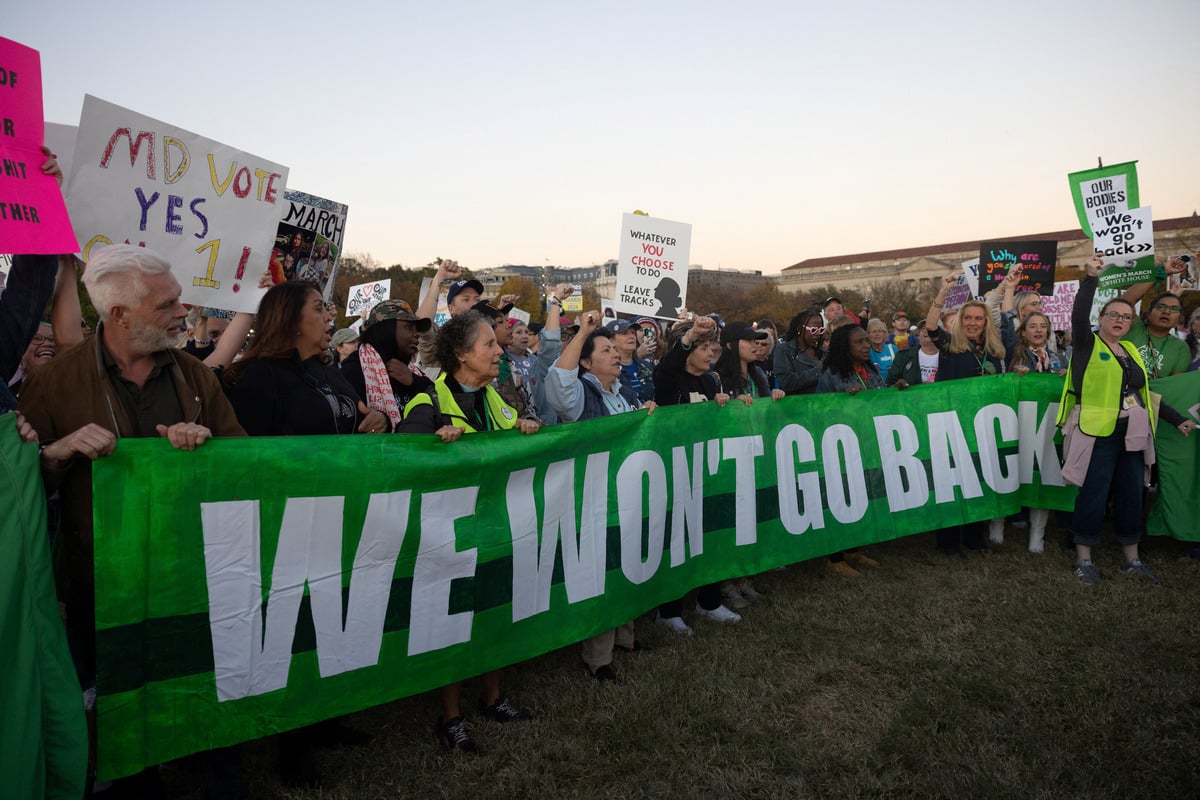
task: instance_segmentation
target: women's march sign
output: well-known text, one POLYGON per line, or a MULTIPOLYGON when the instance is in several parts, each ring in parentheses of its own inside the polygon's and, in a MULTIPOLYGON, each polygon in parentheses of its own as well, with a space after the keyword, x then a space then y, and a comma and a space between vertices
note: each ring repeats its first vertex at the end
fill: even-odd
POLYGON ((1136 161, 1132 161, 1068 174, 1069 185, 1079 221, 1084 234, 1091 238, 1098 227, 1104 227, 1104 218, 1140 206, 1136 161))
POLYGON ((40 170, 45 158, 40 149, 45 140, 39 52, 0 36, 0 252, 8 254, 53 254, 75 252, 78 248, 60 188, 55 179, 40 170))
POLYGON ((613 305, 618 312, 639 316, 647 316, 675 320, 681 307, 686 305, 691 229, 690 224, 655 218, 635 213, 623 214, 617 273, 617 285, 613 305))
POLYGON ((260 274, 267 269, 281 213, 288 168, 88 95, 83 105, 67 201, 85 262, 96 249, 115 242, 126 242, 155 250, 171 263, 185 303, 254 313, 264 291, 257 288, 260 274))

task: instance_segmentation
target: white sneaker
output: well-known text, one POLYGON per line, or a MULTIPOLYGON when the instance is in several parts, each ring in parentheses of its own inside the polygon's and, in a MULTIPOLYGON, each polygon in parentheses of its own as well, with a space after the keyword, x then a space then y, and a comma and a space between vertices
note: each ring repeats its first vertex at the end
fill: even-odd
POLYGON ((663 617, 660 613, 656 612, 655 621, 678 635, 689 637, 693 635, 693 631, 681 617, 663 617))
POLYGON ((740 592, 738 587, 731 583, 731 584, 722 587, 721 592, 723 603, 727 606, 734 609, 742 609, 748 607, 749 603, 740 592))
POLYGON ((989 525, 989 539, 992 543, 999 544, 1003 544, 1004 540, 1005 519, 992 519, 989 525))
POLYGON ((713 621, 721 623, 732 624, 738 623, 742 620, 741 616, 723 605, 719 605, 716 609, 710 610, 702 608, 698 603, 695 609, 696 613, 713 621))
POLYGON ((750 601, 755 601, 761 599, 762 595, 757 591, 748 577, 740 579, 735 582, 735 586, 743 598, 750 601))

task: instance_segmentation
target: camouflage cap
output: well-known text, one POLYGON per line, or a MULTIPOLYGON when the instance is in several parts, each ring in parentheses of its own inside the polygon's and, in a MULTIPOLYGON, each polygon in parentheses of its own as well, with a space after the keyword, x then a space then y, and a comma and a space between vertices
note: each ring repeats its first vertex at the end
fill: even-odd
POLYGON ((376 304, 367 314, 363 322, 362 328, 364 331, 376 323, 390 319, 414 322, 417 332, 424 332, 429 330, 432 324, 432 319, 418 317, 406 301, 393 299, 389 299, 376 304))

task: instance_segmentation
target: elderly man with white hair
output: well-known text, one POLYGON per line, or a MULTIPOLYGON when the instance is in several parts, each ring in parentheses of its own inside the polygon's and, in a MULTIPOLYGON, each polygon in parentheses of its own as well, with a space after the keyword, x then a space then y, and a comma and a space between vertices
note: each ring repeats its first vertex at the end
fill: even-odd
POLYGON ((121 438, 163 436, 178 449, 193 450, 213 436, 245 436, 212 370, 194 358, 173 348, 187 313, 180 301, 180 288, 166 261, 147 249, 126 245, 112 245, 93 255, 82 278, 102 322, 93 338, 48 362, 26 382, 17 405, 37 433, 41 444, 41 468, 48 492, 60 491, 65 568, 59 576, 60 596, 66 598, 68 634, 83 687, 91 686, 95 677, 93 544, 91 462, 113 452, 121 438))

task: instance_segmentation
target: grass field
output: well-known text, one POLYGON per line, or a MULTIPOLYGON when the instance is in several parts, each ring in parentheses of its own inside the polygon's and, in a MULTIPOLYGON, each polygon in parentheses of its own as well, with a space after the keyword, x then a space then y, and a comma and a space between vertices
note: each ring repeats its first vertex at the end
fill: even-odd
MULTIPOLYGON (((253 796, 311 798, 727 798, 874 797, 901 798, 1192 798, 1200 796, 1200 563, 1186 560, 1181 543, 1152 539, 1142 553, 1163 580, 1160 587, 1118 574, 1118 548, 1107 541, 1096 556, 1105 581, 1093 589, 1081 586, 1070 572, 1071 554, 1048 536, 1046 555, 1034 556, 1024 550, 1024 531, 1008 529, 1008 543, 990 556, 951 561, 934 550, 931 533, 873 547, 881 566, 858 580, 826 576, 820 560, 761 576, 755 583, 770 593, 745 611, 741 625, 723 626, 692 620, 697 636, 681 639, 642 617, 637 632, 651 652, 616 656, 622 684, 599 684, 588 676, 572 646, 505 670, 506 692, 539 715, 531 724, 476 723, 475 735, 485 755, 442 754, 432 732, 438 709, 436 693, 410 698, 353 715, 347 722, 376 736, 366 748, 317 751, 326 786, 318 791, 287 791, 275 778, 274 747, 263 741, 245 746, 246 768, 253 796)), ((477 687, 469 682, 463 699, 473 707, 477 687)), ((175 782, 195 783, 195 776, 175 775, 175 782)))

